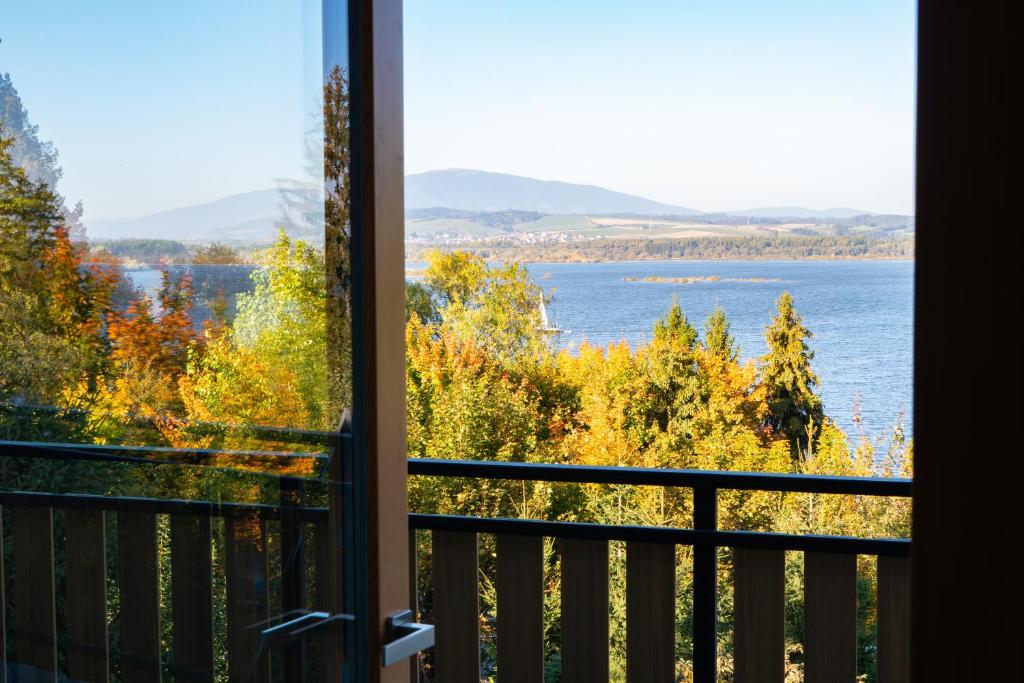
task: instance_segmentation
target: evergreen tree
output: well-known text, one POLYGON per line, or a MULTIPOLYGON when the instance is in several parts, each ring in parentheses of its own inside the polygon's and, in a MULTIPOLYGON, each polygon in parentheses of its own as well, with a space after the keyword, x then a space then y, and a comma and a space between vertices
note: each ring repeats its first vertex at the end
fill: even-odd
POLYGON ((705 349, 714 357, 726 362, 731 362, 737 360, 739 354, 739 350, 731 333, 731 327, 722 308, 718 305, 705 323, 705 349))
MULTIPOLYGON (((687 448, 692 438, 690 423, 700 402, 700 385, 695 353, 698 337, 698 333, 686 317, 678 301, 674 301, 666 315, 654 324, 653 339, 646 353, 646 374, 650 399, 645 412, 649 438, 653 438, 656 432, 670 432, 674 442, 674 450, 679 451, 687 448)), ((667 462, 661 466, 672 465, 667 462)))
POLYGON ((765 390, 769 410, 765 423, 774 431, 788 436, 794 455, 802 459, 809 458, 815 437, 823 421, 823 409, 821 401, 814 390, 819 380, 810 366, 814 353, 808 347, 807 342, 812 336, 795 310, 793 298, 787 291, 777 300, 777 313, 765 334, 769 352, 760 359, 760 381, 765 390))
POLYGON ((58 153, 52 142, 40 140, 38 126, 32 125, 18 92, 14 86, 9 74, 4 73, 0 75, 0 131, 12 141, 7 151, 14 165, 23 168, 31 181, 42 182, 53 190, 63 173, 58 163, 58 153))
POLYGON ((339 419, 345 407, 351 405, 352 380, 351 221, 350 176, 350 138, 349 85, 342 68, 334 66, 323 89, 324 139, 323 149, 325 246, 324 251, 326 283, 326 339, 328 396, 327 417, 332 421, 339 419))

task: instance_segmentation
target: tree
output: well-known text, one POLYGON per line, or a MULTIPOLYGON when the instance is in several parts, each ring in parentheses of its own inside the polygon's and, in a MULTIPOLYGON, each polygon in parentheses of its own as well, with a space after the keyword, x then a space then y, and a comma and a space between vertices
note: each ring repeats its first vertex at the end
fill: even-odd
MULTIPOLYGON (((645 363, 648 394, 651 398, 646 417, 649 429, 656 428, 669 433, 671 444, 668 449, 678 453, 692 445, 691 421, 701 400, 695 352, 698 336, 697 330, 691 325, 678 302, 674 301, 666 315, 655 323, 652 341, 648 347, 637 354, 645 363)), ((669 466, 667 461, 660 466, 669 466)))
POLYGON ((472 341, 508 364, 535 361, 549 351, 546 333, 543 329, 540 310, 543 293, 530 279, 527 269, 519 263, 508 263, 498 266, 488 266, 481 257, 462 252, 445 253, 436 251, 429 254, 423 284, 432 302, 432 307, 419 300, 417 307, 426 311, 437 311, 438 325, 465 342, 472 341))
POLYGON ((705 335, 704 348, 713 356, 727 362, 735 361, 738 357, 739 350, 731 333, 731 328, 724 311, 718 305, 705 323, 705 335))
POLYGON ((33 182, 43 183, 57 196, 64 223, 72 240, 76 242, 83 242, 85 229, 81 222, 83 211, 81 201, 70 208, 57 192, 57 185, 63 173, 59 163, 58 151, 52 142, 39 139, 39 126, 31 124, 27 111, 8 73, 2 73, 0 77, 0 137, 7 136, 13 141, 8 150, 14 165, 22 168, 33 182))
POLYGON ((812 336, 795 310, 793 297, 785 291, 777 301, 777 314, 764 334, 769 350, 760 360, 760 382, 765 387, 768 410, 766 425, 776 432, 785 434, 789 439, 793 454, 799 458, 809 459, 814 441, 823 421, 823 405, 814 390, 819 380, 810 366, 814 355, 806 343, 812 336))
POLYGON ((204 247, 199 248, 195 253, 192 259, 193 264, 202 265, 228 265, 239 264, 243 262, 237 250, 230 246, 219 243, 212 243, 204 247))
POLYGON ((4 323, 0 328, 0 399, 52 404, 59 402, 64 388, 78 384, 88 375, 101 370, 105 345, 105 320, 119 276, 117 268, 102 268, 97 265, 84 266, 81 246, 72 243, 58 196, 43 182, 33 181, 24 169, 15 164, 11 152, 14 141, 0 137, 0 311, 4 323))
POLYGON ((324 88, 324 134, 323 157, 324 193, 324 254, 326 299, 327 407, 328 420, 339 420, 345 406, 350 405, 352 400, 352 307, 351 284, 352 269, 351 240, 350 133, 349 88, 344 72, 338 65, 331 70, 324 88))
POLYGON ((27 112, 9 74, 4 73, 0 75, 0 132, 10 137, 12 142, 8 150, 13 164, 23 169, 30 180, 42 183, 54 190, 63 172, 58 163, 58 153, 53 143, 39 138, 39 127, 31 123, 27 112))

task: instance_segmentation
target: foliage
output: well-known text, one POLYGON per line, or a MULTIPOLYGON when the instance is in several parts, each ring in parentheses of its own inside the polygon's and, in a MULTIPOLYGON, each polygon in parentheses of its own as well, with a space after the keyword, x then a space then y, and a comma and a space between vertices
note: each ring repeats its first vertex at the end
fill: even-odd
POLYGON ((224 264, 239 264, 244 262, 237 250, 230 246, 219 243, 212 243, 196 250, 192 258, 192 263, 199 265, 224 264))
POLYGON ((821 400, 813 391, 819 380, 811 368, 813 354, 805 341, 813 336, 803 325, 800 316, 796 313, 792 296, 786 291, 780 297, 777 303, 778 312, 765 334, 769 351, 760 360, 761 381, 766 387, 766 398, 769 410, 766 423, 770 428, 787 436, 796 455, 810 460, 816 433, 821 427, 824 415, 821 400))
MULTIPOLYGON (((857 235, 832 236, 758 236, 635 239, 629 238, 594 239, 564 242, 554 240, 535 243, 506 239, 459 243, 457 247, 445 247, 469 252, 489 260, 521 260, 527 262, 583 262, 673 259, 707 260, 838 259, 912 259, 914 255, 914 237, 881 237, 857 235)), ((436 247, 414 246, 407 249, 409 258, 419 260, 436 247)))

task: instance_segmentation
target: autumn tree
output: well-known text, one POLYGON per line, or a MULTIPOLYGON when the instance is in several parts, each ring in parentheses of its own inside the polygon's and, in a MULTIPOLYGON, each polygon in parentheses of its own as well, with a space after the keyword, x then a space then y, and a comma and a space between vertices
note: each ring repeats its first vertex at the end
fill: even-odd
POLYGON ((101 369, 105 347, 105 319, 118 278, 116 269, 84 264, 81 246, 72 243, 59 198, 45 182, 32 180, 24 169, 15 164, 11 152, 14 142, 9 138, 0 137, 0 313, 4 323, 0 328, 0 401, 13 399, 37 403, 57 404, 64 388, 101 369))

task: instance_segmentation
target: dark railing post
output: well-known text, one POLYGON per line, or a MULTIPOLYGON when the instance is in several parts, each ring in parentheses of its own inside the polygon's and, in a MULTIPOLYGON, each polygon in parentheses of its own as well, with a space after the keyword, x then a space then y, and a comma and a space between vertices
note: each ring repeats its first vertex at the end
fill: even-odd
MULTIPOLYGON (((295 510, 304 506, 303 483, 300 479, 289 477, 282 477, 279 482, 280 505, 282 510, 281 527, 281 612, 286 614, 294 610, 301 610, 307 608, 305 587, 307 569, 302 525, 295 515, 295 510)), ((283 659, 284 680, 290 682, 301 682, 305 677, 307 652, 306 639, 302 638, 285 646, 282 653, 283 659)))
MULTIPOLYGON (((693 573, 694 607, 693 611, 694 683, 715 683, 717 675, 717 547, 712 544, 695 544, 693 573)), ((694 487, 694 529, 702 531, 717 531, 717 489, 712 487, 694 487)))

